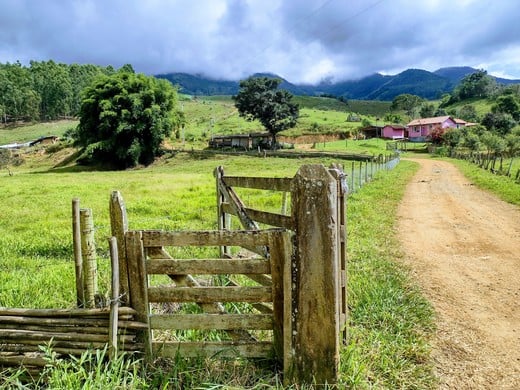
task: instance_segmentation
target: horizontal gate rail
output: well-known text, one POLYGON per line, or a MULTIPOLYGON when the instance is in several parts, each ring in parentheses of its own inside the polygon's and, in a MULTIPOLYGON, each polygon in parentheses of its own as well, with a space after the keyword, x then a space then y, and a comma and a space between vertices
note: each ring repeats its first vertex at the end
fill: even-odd
POLYGON ((224 259, 219 258, 215 259, 155 259, 146 261, 147 274, 163 274, 176 275, 199 274, 267 274, 271 272, 270 261, 263 259, 257 259, 253 258, 249 259, 224 259))
POLYGON ((283 313, 286 297, 282 290, 290 290, 291 274, 287 270, 290 266, 291 252, 290 233, 282 229, 267 230, 227 231, 127 231, 126 236, 126 250, 129 274, 130 298, 131 304, 139 312, 137 319, 146 321, 150 330, 141 332, 140 339, 145 347, 147 358, 162 356, 172 357, 178 353, 182 356, 237 356, 270 358, 277 355, 282 361, 284 347, 291 344, 284 340, 283 322, 291 316, 283 313), (164 248, 179 246, 222 246, 261 247, 269 248, 268 257, 260 257, 204 259, 174 259, 164 248), (169 335, 161 334, 161 341, 154 339, 152 331, 181 331, 190 329, 205 331, 212 330, 225 330, 232 339, 219 342, 208 342, 178 341, 175 334, 169 335), (258 281, 257 285, 243 286, 229 280, 226 286, 202 285, 191 275, 230 275, 244 275, 258 281), (198 314, 174 314, 154 313, 149 306, 153 303, 196 303, 206 312, 198 314), (148 275, 164 275, 169 276, 175 283, 166 285, 148 285, 148 275), (226 313, 225 302, 246 304, 245 314, 226 313), (257 340, 249 332, 259 331, 271 340, 257 340), (234 338, 240 334, 242 338, 234 338))

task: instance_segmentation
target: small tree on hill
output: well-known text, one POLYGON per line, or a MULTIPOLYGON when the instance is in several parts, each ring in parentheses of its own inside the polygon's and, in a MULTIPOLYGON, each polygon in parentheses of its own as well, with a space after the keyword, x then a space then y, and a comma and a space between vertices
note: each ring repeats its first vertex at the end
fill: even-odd
POLYGON ((180 125, 182 118, 181 113, 175 109, 177 101, 177 92, 168 81, 126 71, 120 71, 114 74, 97 78, 90 86, 85 89, 80 110, 80 122, 73 136, 75 144, 85 148, 85 156, 88 161, 111 164, 118 168, 125 168, 134 166, 138 164, 150 164, 160 152, 160 146, 165 137, 169 136, 174 128, 180 125))
POLYGON ((272 136, 272 147, 276 148, 276 134, 282 131, 293 127, 296 125, 299 114, 299 109, 297 104, 291 102, 293 95, 287 91, 277 89, 282 80, 278 79, 261 77, 258 78, 252 77, 240 82, 240 92, 235 96, 233 96, 239 115, 250 121, 259 120, 264 127, 272 136))

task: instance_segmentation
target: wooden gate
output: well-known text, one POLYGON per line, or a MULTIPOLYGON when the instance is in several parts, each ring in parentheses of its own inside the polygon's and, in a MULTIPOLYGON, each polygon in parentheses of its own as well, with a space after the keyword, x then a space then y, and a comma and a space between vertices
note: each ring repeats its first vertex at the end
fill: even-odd
MULTIPOLYGON (((290 315, 284 314, 284 310, 290 309, 290 302, 284 302, 284 290, 290 289, 290 274, 291 256, 290 233, 282 230, 261 231, 194 231, 188 232, 130 231, 126 233, 126 259, 128 268, 130 305, 137 311, 137 320, 148 324, 149 331, 140 332, 140 337, 145 346, 146 357, 166 356, 173 357, 178 353, 183 356, 200 356, 207 355, 257 357, 276 357, 282 361, 288 354, 284 352, 290 335, 284 333, 284 320, 290 319, 290 315), (245 258, 176 259, 167 252, 166 248, 180 246, 214 246, 267 247, 269 255, 265 257, 253 256, 245 258), (176 332, 189 329, 204 330, 224 330, 228 337, 223 341, 183 341, 176 339, 176 332), (203 312, 194 314, 180 313, 155 313, 152 304, 171 303, 179 304, 188 302, 198 304, 203 312), (200 280, 200 275, 231 275, 244 275, 244 286, 231 281, 226 286, 206 285, 200 280), (168 275, 172 283, 165 285, 153 285, 150 281, 150 275, 168 275), (230 302, 243 304, 243 313, 229 313, 225 306, 230 302), (251 332, 260 330, 271 331, 270 339, 258 340, 251 332), (166 331, 171 332, 166 336, 162 333, 160 342, 153 334, 166 331), (262 277, 264 284, 257 283, 258 276, 262 277)), ((290 365, 286 358, 285 365, 290 365)))

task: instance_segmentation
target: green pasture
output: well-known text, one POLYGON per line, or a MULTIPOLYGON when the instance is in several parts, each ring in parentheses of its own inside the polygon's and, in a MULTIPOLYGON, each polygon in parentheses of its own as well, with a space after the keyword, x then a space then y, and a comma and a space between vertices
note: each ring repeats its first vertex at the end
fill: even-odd
MULTIPOLYGON (((160 229, 183 230, 216 228, 216 199, 213 169, 222 164, 227 174, 276 177, 289 177, 294 175, 300 165, 316 163, 331 164, 332 160, 213 156, 206 158, 196 158, 187 153, 179 153, 175 156, 165 157, 150 167, 119 172, 83 170, 79 167, 47 168, 16 170, 14 175, 0 174, 0 267, 0 306, 50 308, 73 308, 75 301, 75 290, 71 224, 71 200, 76 197, 80 199, 81 206, 93 208, 99 259, 100 291, 107 293, 109 284, 109 265, 107 243, 109 228, 108 202, 111 191, 120 190, 124 198, 128 214, 130 229, 160 229)), ((374 181, 348 199, 348 231, 350 334, 348 345, 342 350, 341 383, 347 388, 430 388, 434 382, 429 361, 427 336, 431 330, 431 310, 395 259, 401 257, 396 237, 380 233, 393 230, 396 209, 404 187, 416 168, 411 162, 402 162, 394 171, 378 173, 374 181), (391 197, 386 189, 392 185, 391 197)), ((148 383, 151 388, 224 388, 229 387, 259 389, 282 388, 280 379, 269 362, 178 359, 174 361, 157 362, 152 369, 136 374, 133 367, 127 376, 117 367, 94 373, 105 386, 116 387, 124 383, 127 388, 148 383)), ((269 191, 251 191, 239 193, 246 204, 273 211, 281 208, 281 193, 269 191)), ((66 366, 60 365, 49 373, 50 381, 60 388, 67 388, 66 383, 76 383, 77 372, 83 372, 79 362, 66 366)), ((17 374, 0 373, 0 382, 13 383, 17 374)), ((192 247, 189 256, 208 256, 192 247)))
POLYGON ((41 137, 53 135, 60 137, 68 130, 77 126, 78 121, 70 120, 61 120, 63 121, 51 122, 44 122, 26 126, 16 126, 0 127, 0 145, 14 143, 23 143, 29 141, 35 140, 41 137))

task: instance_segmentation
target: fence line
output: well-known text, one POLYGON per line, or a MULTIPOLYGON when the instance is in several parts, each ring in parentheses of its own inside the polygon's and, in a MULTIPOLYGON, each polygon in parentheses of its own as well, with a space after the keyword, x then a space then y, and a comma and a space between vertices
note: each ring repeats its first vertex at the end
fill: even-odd
POLYGON ((347 180, 348 186, 348 194, 355 193, 365 185, 372 181, 376 174, 381 171, 394 169, 396 165, 400 162, 400 157, 398 153, 390 155, 382 155, 370 161, 351 162, 350 167, 345 167, 345 172, 348 176, 347 180))
POLYGON ((480 152, 472 152, 457 150, 452 150, 450 153, 450 157, 463 160, 468 161, 476 165, 485 170, 488 170, 494 174, 505 176, 512 178, 515 183, 520 183, 520 168, 517 169, 515 174, 512 169, 514 161, 516 157, 514 155, 510 157, 510 161, 509 162, 505 159, 503 154, 499 153, 488 152, 484 153, 480 152))

